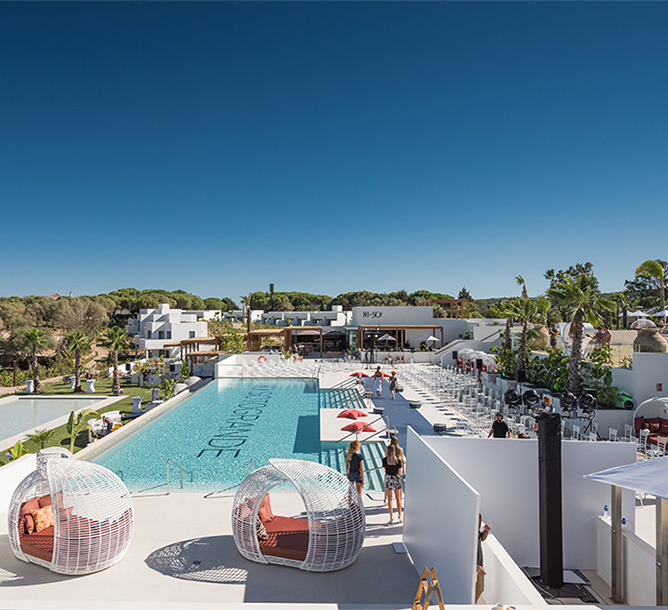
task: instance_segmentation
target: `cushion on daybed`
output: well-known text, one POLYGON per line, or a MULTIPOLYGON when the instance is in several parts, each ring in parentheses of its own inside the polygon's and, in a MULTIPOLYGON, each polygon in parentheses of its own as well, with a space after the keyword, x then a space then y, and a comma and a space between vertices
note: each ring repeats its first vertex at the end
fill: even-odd
POLYGON ((303 518, 294 518, 275 516, 271 522, 265 525, 268 536, 267 540, 258 540, 260 548, 265 555, 300 561, 305 559, 308 551, 309 539, 309 531, 308 520, 303 518))
POLYGON ((45 495, 39 498, 38 497, 39 508, 43 508, 47 506, 51 506, 52 504, 52 500, 51 495, 45 495))
MULTIPOLYGON (((35 523, 33 518, 31 514, 23 516, 23 523, 26 534, 32 534, 35 530, 35 523)), ((19 524, 19 529, 21 526, 19 524)))
POLYGON ((20 529, 19 534, 21 548, 25 554, 50 562, 52 559, 54 544, 54 527, 51 526, 38 532, 35 532, 30 535, 26 534, 24 530, 20 529))
POLYGON ((23 504, 20 509, 19 517, 22 518, 29 514, 34 510, 38 510, 40 508, 38 498, 33 498, 23 504))
POLYGON ((634 419, 634 427, 636 436, 638 436, 640 431, 640 430, 644 429, 645 419, 645 418, 641 416, 634 419))
POLYGON ((367 413, 354 409, 347 409, 340 413, 336 418, 342 418, 357 419, 360 417, 367 417, 367 413))
POLYGON ((275 517, 272 511, 269 494, 265 495, 260 504, 258 511, 258 517, 263 524, 271 522, 275 517))

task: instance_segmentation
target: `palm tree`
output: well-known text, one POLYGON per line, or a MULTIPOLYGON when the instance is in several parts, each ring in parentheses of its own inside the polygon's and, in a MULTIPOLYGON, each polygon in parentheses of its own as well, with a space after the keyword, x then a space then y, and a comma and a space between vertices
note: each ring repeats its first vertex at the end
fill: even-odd
POLYGON ((26 440, 33 441, 37 442, 42 450, 44 449, 55 432, 55 430, 41 429, 42 430, 37 429, 34 433, 26 436, 26 440))
POLYGON ((44 330, 36 328, 31 328, 24 332, 22 339, 23 350, 28 354, 33 374, 33 379, 34 383, 33 388, 33 393, 41 393, 41 387, 38 374, 38 355, 52 345, 51 337, 44 330))
POLYGON ((504 349, 506 351, 510 351, 512 347, 511 334, 512 323, 514 318, 517 318, 520 310, 520 304, 518 299, 511 299, 511 300, 499 302, 491 308, 493 317, 498 317, 505 318, 506 322, 505 328, 504 349))
POLYGON ((646 260, 636 269, 635 273, 636 277, 641 277, 654 280, 658 283, 660 299, 660 308, 663 312, 665 308, 665 271, 662 265, 656 260, 646 260))
POLYGON ((548 296, 558 302, 564 305, 571 323, 572 346, 568 380, 568 390, 576 396, 580 395, 582 387, 581 367, 582 363, 582 344, 585 321, 595 325, 600 323, 599 311, 612 309, 612 303, 601 295, 596 286, 596 281, 592 274, 583 274, 575 278, 566 277, 563 282, 558 282, 553 289, 548 290, 548 296))
POLYGON ((121 391, 120 384, 120 375, 118 365, 118 353, 124 349, 127 344, 127 336, 125 330, 120 327, 111 327, 106 334, 106 338, 109 343, 109 348, 112 353, 113 361, 113 378, 112 393, 115 395, 119 395, 121 391))
POLYGON ((74 354, 75 362, 75 385, 74 392, 82 392, 81 383, 81 358, 82 354, 87 354, 91 349, 91 343, 87 336, 77 330, 66 335, 65 339, 68 351, 74 354))
POLYGON ((88 427, 88 418, 93 415, 99 415, 94 409, 84 409, 79 412, 72 411, 67 422, 66 427, 67 432, 70 434, 70 452, 74 454, 74 448, 75 442, 80 433, 88 427))
POLYGON ((528 343, 530 338, 535 338, 536 334, 534 330, 529 330, 529 322, 536 322, 544 323, 549 307, 549 303, 547 299, 543 297, 539 297, 534 299, 527 299, 521 302, 520 307, 519 316, 523 324, 518 347, 517 366, 515 375, 516 381, 524 381, 526 377, 526 370, 528 359, 528 343))
POLYGON ((521 298, 524 300, 528 299, 528 293, 527 291, 525 279, 520 275, 519 275, 515 277, 516 281, 522 288, 521 298))

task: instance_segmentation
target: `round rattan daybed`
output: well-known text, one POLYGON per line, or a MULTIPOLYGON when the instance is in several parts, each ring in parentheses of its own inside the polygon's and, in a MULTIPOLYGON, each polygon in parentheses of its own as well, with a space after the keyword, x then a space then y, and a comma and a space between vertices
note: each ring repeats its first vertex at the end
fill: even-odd
POLYGON ((118 476, 102 466, 73 458, 68 450, 57 448, 50 448, 37 453, 37 468, 20 483, 12 496, 8 516, 9 537, 12 550, 17 558, 49 568, 53 572, 70 575, 81 575, 101 570, 112 565, 122 558, 130 544, 134 529, 133 503, 129 491, 118 476))
POLYGON ((247 559, 261 563, 271 563, 299 568, 303 570, 324 572, 342 569, 353 563, 359 555, 365 537, 365 513, 360 495, 344 475, 324 465, 308 461, 288 459, 270 459, 270 465, 259 468, 243 480, 235 496, 232 514, 232 525, 235 542, 240 553, 247 559), (304 503, 306 518, 285 517, 273 515, 268 493, 273 489, 284 484, 292 485, 304 503))

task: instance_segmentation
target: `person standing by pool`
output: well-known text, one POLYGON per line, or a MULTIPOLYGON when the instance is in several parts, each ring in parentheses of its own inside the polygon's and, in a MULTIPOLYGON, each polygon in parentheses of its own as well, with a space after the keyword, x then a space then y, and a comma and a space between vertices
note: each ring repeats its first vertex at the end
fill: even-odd
POLYGON ((392 371, 391 376, 389 380, 389 388, 391 392, 393 401, 395 397, 398 385, 398 380, 396 376, 396 371, 392 371))
POLYGON ((390 444, 387 449, 387 456, 381 461, 385 471, 384 483, 385 495, 390 516, 388 525, 394 524, 393 517, 393 493, 396 500, 398 517, 398 523, 402 523, 402 488, 400 475, 403 465, 397 454, 395 446, 390 444))
POLYGON ((382 392, 383 376, 379 365, 373 375, 374 389, 376 393, 376 397, 380 400, 382 392))
POLYGON ((346 457, 346 475, 349 481, 355 484, 358 492, 361 495, 364 482, 364 472, 363 457, 360 453, 361 445, 358 440, 354 440, 349 445, 346 457))

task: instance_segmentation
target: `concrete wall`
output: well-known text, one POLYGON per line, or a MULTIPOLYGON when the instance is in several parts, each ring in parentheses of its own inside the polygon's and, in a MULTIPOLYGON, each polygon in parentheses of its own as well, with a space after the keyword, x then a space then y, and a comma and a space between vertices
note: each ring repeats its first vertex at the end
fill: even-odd
POLYGON ((411 456, 407 464, 405 514, 403 540, 419 575, 425 567, 435 567, 446 604, 472 604, 475 591, 479 494, 409 427, 407 433, 407 454, 411 456))
MULTIPOLYGON (((535 567, 539 565, 538 468, 538 440, 524 439, 491 439, 444 437, 429 437, 424 440, 468 482, 480 493, 482 518, 492 526, 492 531, 513 558, 520 566, 535 567)), ((564 566, 569 569, 596 569, 596 519, 610 499, 609 487, 583 478, 584 474, 635 462, 635 447, 630 443, 595 443, 565 440, 562 444, 564 521, 564 566)), ((634 501, 633 492, 623 492, 623 504, 627 514, 631 514, 634 501)))

